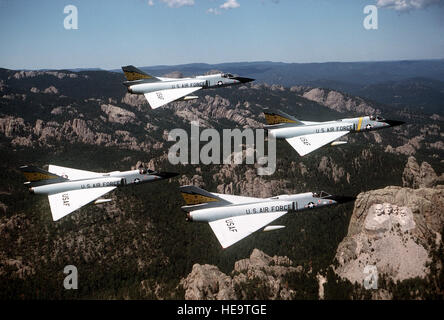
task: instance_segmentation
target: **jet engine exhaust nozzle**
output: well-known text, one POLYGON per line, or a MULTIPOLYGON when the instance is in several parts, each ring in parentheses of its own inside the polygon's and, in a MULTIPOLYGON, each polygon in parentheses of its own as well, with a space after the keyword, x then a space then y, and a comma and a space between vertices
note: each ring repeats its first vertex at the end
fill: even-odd
POLYGON ((356 197, 352 196, 346 196, 330 195, 332 196, 325 197, 325 199, 329 199, 334 201, 338 203, 344 203, 354 201, 356 200, 356 197))
POLYGON ((383 121, 385 122, 391 127, 398 126, 404 124, 405 124, 405 122, 396 120, 387 120, 383 121))
POLYGON ((237 76, 230 78, 238 81, 242 83, 246 83, 254 81, 255 79, 244 77, 240 77, 237 76))
POLYGON ((159 173, 155 173, 155 174, 163 179, 168 179, 179 175, 179 173, 169 172, 157 172, 159 173))

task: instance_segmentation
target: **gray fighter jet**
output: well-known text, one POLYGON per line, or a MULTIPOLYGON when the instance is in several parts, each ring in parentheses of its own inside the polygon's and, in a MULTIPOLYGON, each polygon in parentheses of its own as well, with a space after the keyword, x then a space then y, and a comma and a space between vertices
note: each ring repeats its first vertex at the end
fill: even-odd
POLYGON ((173 177, 178 173, 160 172, 156 172, 142 168, 135 170, 121 172, 117 171, 106 173, 100 173, 69 168, 53 165, 49 165, 48 171, 32 166, 22 166, 20 169, 28 181, 24 183, 29 186, 30 193, 48 195, 52 216, 54 221, 58 220, 87 204, 93 201, 97 204, 103 203, 111 201, 111 199, 97 199, 102 196, 118 187, 133 184, 152 182, 173 177))
POLYGON ((190 78, 176 78, 154 77, 131 65, 129 66, 123 66, 122 69, 127 80, 123 83, 128 89, 128 93, 139 94, 144 94, 152 109, 154 109, 176 100, 188 100, 197 99, 197 96, 189 96, 189 94, 201 89, 230 86, 254 81, 254 79, 242 77, 226 73, 207 75, 202 75, 190 78))
POLYGON ((322 191, 321 193, 311 192, 289 195, 282 195, 269 198, 256 198, 214 193, 209 192, 197 187, 188 185, 179 188, 186 204, 180 208, 187 213, 187 221, 208 222, 223 248, 227 248, 237 242, 263 227, 263 231, 268 231, 280 229, 286 227, 281 225, 268 226, 271 222, 288 213, 303 210, 307 210, 355 200, 355 197, 334 196, 322 191))
POLYGON ((347 118, 331 121, 321 122, 301 121, 281 111, 273 112, 265 109, 264 113, 267 124, 264 128, 268 129, 268 134, 278 139, 284 139, 302 156, 307 154, 329 143, 333 146, 348 143, 345 141, 334 141, 337 139, 349 133, 363 132, 391 127, 403 124, 405 122, 393 120, 387 120, 377 115, 352 118, 347 118))

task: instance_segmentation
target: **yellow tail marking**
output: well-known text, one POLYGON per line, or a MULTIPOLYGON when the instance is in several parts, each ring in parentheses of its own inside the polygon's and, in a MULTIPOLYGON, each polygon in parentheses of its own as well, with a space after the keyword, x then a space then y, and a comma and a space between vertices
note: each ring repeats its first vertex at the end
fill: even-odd
POLYGON ((152 77, 148 75, 141 74, 141 73, 126 71, 124 71, 125 76, 129 82, 130 81, 131 81, 143 79, 151 79, 152 77))
POLYGON ((182 195, 187 205, 194 205, 198 204, 211 202, 215 202, 219 201, 218 199, 198 194, 194 194, 184 193, 183 191, 182 195))
POLYGON ((24 175, 28 181, 37 181, 44 180, 55 179, 58 177, 54 175, 45 174, 38 172, 23 172, 24 175))
POLYGON ((279 115, 274 115, 265 113, 266 122, 270 125, 272 125, 282 123, 296 123, 296 121, 286 118, 283 117, 279 115))
POLYGON ((363 117, 360 117, 359 120, 358 124, 357 131, 360 131, 363 119, 363 117))

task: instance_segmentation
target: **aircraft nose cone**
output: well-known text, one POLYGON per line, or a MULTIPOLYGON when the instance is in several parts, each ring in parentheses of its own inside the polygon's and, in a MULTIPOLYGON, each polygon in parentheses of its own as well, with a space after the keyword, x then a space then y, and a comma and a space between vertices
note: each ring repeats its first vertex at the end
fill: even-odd
POLYGON ((383 122, 385 122, 391 126, 391 127, 401 125, 405 123, 406 122, 394 120, 386 120, 383 122))
POLYGON ((254 81, 255 79, 244 77, 234 77, 232 78, 242 83, 246 83, 254 81))
POLYGON ((350 202, 356 200, 356 197, 350 196, 343 196, 334 195, 327 197, 327 198, 334 201, 338 203, 343 203, 350 202))
POLYGON ((159 172, 155 174, 163 179, 168 179, 176 176, 180 174, 179 173, 167 172, 159 172))

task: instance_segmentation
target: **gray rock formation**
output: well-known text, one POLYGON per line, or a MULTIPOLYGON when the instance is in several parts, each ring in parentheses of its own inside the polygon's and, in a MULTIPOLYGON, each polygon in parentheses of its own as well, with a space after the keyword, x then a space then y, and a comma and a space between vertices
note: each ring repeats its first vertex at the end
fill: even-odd
POLYGON ((341 93, 336 91, 317 88, 313 88, 315 89, 310 89, 303 93, 301 96, 309 100, 314 101, 325 106, 329 108, 340 112, 349 111, 355 111, 353 112, 368 114, 379 113, 379 111, 374 108, 362 99, 358 97, 348 97, 341 93))
POLYGON ((385 151, 388 152, 396 154, 413 155, 421 148, 421 144, 425 137, 424 135, 420 135, 410 139, 404 144, 395 148, 390 145, 387 146, 385 151))
POLYGON ((416 277, 424 278, 430 271, 427 265, 430 261, 431 243, 436 243, 436 239, 440 239, 440 233, 444 225, 444 217, 442 213, 444 209, 444 186, 439 186, 432 188, 412 189, 391 186, 383 189, 366 192, 359 194, 356 200, 347 235, 337 248, 336 258, 339 264, 335 271, 340 277, 362 284, 366 276, 365 269, 369 266, 375 266, 379 275, 384 274, 395 281, 408 279, 416 277))
MULTIPOLYGON (((115 123, 121 125, 123 129, 126 124, 141 124, 134 113, 125 109, 109 104, 101 104, 100 107, 107 117, 103 115, 96 119, 91 119, 85 120, 84 116, 74 107, 70 105, 56 107, 51 110, 51 114, 57 120, 57 116, 65 114, 70 116, 71 120, 66 121, 44 121, 38 118, 35 123, 27 122, 21 117, 7 116, 0 117, 0 134, 4 134, 4 136, 11 139, 11 144, 15 146, 25 146, 29 147, 38 146, 50 146, 59 141, 66 140, 72 142, 78 142, 95 145, 116 146, 137 150, 149 150, 162 148, 163 144, 150 137, 144 137, 142 141, 136 138, 127 130, 116 130, 109 133, 100 132, 101 124, 108 122, 115 123)), ((157 128, 147 123, 146 130, 154 131, 157 128)))
POLYGON ((121 102, 137 108, 139 111, 143 110, 142 106, 146 105, 147 107, 148 105, 148 103, 145 98, 144 95, 138 95, 134 94, 126 93, 124 97, 121 100, 121 102))
POLYGON ((59 93, 58 89, 53 86, 51 86, 47 88, 43 91, 43 93, 50 94, 57 94, 59 93))
POLYGON ((231 194, 264 198, 273 196, 275 191, 284 189, 288 181, 284 180, 267 180, 262 177, 257 175, 257 170, 252 168, 247 169, 244 173, 236 173, 235 169, 236 165, 227 165, 222 166, 218 173, 213 175, 213 180, 220 183, 217 188, 217 192, 231 194))
POLYGON ((321 172, 331 178, 337 183, 338 182, 344 177, 345 173, 345 172, 344 168, 340 167, 329 157, 323 156, 319 164, 318 169, 321 172))
POLYGON ((432 167, 426 162, 422 162, 420 167, 416 160, 413 156, 409 156, 408 160, 404 169, 402 178, 403 186, 413 188, 417 188, 432 187, 441 181, 437 175, 432 167))
POLYGON ((185 290, 185 299, 190 300, 201 300, 205 299, 210 300, 221 300, 236 299, 233 283, 233 279, 223 273, 215 266, 206 264, 204 265, 195 264, 192 269, 192 271, 186 278, 181 281, 181 283, 185 290))
POLYGON ((262 127, 261 123, 255 120, 256 116, 248 109, 250 103, 246 102, 242 103, 237 103, 234 107, 229 100, 216 94, 215 97, 208 95, 193 102, 192 101, 186 102, 175 102, 167 106, 168 107, 174 109, 177 116, 184 119, 188 122, 195 121, 199 121, 199 125, 204 128, 211 127, 209 123, 210 121, 225 120, 233 121, 244 127, 250 127, 255 128, 262 127))
MULTIPOLYGON (((74 73, 69 73, 54 71, 20 71, 11 76, 15 79, 30 78, 32 78, 38 76, 46 75, 50 75, 59 78, 57 79, 62 79, 66 77, 71 78, 78 78, 78 74, 74 73)), ((84 78, 88 78, 85 74, 84 78)))
POLYGON ((185 290, 185 299, 190 300, 198 300, 205 299, 212 300, 245 299, 247 294, 243 288, 249 282, 256 280, 265 286, 269 295, 268 299, 291 299, 293 291, 287 288, 282 278, 290 272, 302 272, 302 267, 293 267, 290 258, 277 256, 271 257, 257 249, 254 249, 250 257, 236 262, 233 270, 229 276, 220 271, 216 266, 195 264, 191 272, 187 277, 182 279, 180 283, 185 290))
POLYGON ((15 118, 11 116, 5 116, 7 117, 0 118, 0 133, 2 133, 7 137, 13 137, 21 133, 25 128, 25 123, 23 118, 15 118))
POLYGON ((108 104, 108 105, 103 104, 102 106, 101 104, 101 109, 104 113, 108 115, 108 121, 111 122, 123 124, 135 122, 136 118, 135 114, 132 112, 119 107, 108 104))

